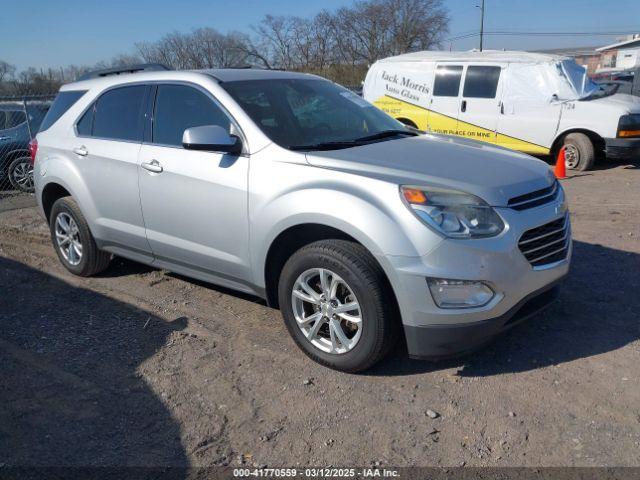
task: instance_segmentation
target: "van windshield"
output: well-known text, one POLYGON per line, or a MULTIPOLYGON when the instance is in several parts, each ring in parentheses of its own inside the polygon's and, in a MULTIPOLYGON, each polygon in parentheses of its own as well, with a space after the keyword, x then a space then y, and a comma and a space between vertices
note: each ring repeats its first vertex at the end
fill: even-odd
POLYGON ((588 77, 586 69, 578 64, 573 60, 563 60, 559 65, 562 73, 576 93, 577 99, 584 100, 595 98, 599 98, 607 94, 607 90, 603 88, 588 77))
POLYGON ((245 111, 267 136, 278 145, 293 150, 329 150, 352 147, 375 141, 382 141, 416 135, 402 124, 378 109, 354 93, 325 80, 317 79, 265 79, 224 82, 221 85, 245 111))

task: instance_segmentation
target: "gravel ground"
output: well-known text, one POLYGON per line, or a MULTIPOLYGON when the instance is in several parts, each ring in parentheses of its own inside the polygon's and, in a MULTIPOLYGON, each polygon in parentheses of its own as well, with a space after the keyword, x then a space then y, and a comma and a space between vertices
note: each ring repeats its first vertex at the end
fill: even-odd
POLYGON ((435 364, 407 359, 400 345, 385 362, 366 374, 350 375, 328 370, 306 359, 287 334, 279 313, 253 298, 119 259, 100 278, 78 279, 64 271, 50 246, 47 229, 33 207, 0 212, 0 465, 139 465, 398 466, 640 466, 640 275, 640 170, 637 165, 611 165, 564 181, 573 211, 574 263, 557 305, 465 359, 435 364))

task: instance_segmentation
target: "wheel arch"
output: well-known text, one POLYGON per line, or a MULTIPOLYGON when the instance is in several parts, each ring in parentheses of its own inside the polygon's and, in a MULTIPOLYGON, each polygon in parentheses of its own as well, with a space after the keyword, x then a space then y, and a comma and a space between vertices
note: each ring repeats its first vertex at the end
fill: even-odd
POLYGON ((597 153, 602 153, 605 149, 605 141, 599 134, 587 128, 571 128, 559 133, 552 144, 550 151, 550 155, 555 158, 559 151, 566 136, 573 133, 581 133, 587 136, 592 142, 597 153))
POLYGON ((405 125, 413 128, 418 129, 416 122, 406 117, 396 117, 396 121, 397 120, 405 125))
POLYGON ((74 197, 69 190, 69 189, 57 182, 48 182, 43 188, 40 198, 43 212, 48 223, 50 220, 50 215, 53 204, 59 199, 68 196, 74 197))
POLYGON ((363 242, 341 229, 321 223, 300 223, 289 227, 279 233, 273 240, 269 246, 265 260, 264 267, 265 295, 268 305, 274 308, 279 308, 278 299, 278 286, 281 273, 286 261, 298 250, 304 246, 319 240, 338 239, 350 241, 361 245, 370 253, 372 258, 381 269, 384 275, 385 283, 384 288, 387 288, 395 303, 396 310, 400 312, 396 294, 391 283, 386 266, 381 263, 378 258, 363 242))

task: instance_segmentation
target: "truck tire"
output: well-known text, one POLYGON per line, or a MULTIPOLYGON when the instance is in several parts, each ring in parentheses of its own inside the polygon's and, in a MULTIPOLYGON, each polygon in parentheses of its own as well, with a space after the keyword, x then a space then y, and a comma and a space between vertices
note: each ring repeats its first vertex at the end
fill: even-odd
POLYGON ((395 343, 399 328, 394 299, 382 270, 370 253, 362 245, 344 240, 325 240, 315 242, 303 247, 292 255, 286 263, 281 273, 278 287, 279 303, 288 331, 302 351, 313 360, 332 369, 348 372, 357 372, 367 369, 383 358, 395 343))
POLYGON ((54 248, 62 264, 67 270, 76 275, 85 277, 94 275, 106 269, 112 257, 110 253, 99 250, 87 223, 76 202, 70 197, 64 197, 57 200, 52 207, 50 217, 50 225, 51 237, 54 248))
POLYGON ((567 169, 582 171, 586 171, 592 169, 595 162, 595 148, 590 138, 586 135, 582 133, 571 133, 564 138, 563 145, 565 149, 565 160, 567 169))

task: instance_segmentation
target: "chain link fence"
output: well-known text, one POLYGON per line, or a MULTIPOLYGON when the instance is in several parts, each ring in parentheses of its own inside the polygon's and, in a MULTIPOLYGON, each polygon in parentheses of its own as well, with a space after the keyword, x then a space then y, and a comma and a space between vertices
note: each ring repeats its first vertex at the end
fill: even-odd
POLYGON ((44 95, 0 96, 0 212, 35 205, 35 199, 33 193, 33 169, 29 149, 29 143, 36 135, 41 123, 51 104, 55 95, 44 95))

